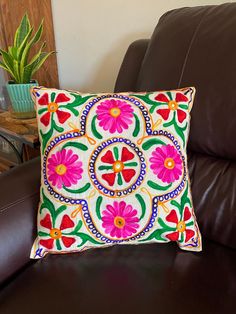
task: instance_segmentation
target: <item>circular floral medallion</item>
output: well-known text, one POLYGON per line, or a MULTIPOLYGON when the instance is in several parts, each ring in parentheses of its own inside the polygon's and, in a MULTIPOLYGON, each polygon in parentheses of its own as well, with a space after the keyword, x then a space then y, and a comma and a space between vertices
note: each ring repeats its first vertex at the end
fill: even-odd
POLYGON ((145 161, 143 154, 137 146, 128 139, 120 138, 112 138, 100 144, 92 154, 89 164, 89 175, 95 187, 104 194, 110 196, 122 196, 133 192, 142 182, 146 173, 146 168, 145 161))

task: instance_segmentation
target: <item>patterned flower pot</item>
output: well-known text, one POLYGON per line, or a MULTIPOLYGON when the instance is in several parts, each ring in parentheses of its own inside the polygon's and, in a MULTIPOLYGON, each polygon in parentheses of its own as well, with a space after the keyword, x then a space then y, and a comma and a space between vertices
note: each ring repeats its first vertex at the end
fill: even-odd
POLYGON ((30 88, 33 86, 38 86, 38 82, 35 80, 28 84, 16 84, 12 81, 9 81, 6 86, 11 101, 12 107, 11 113, 13 117, 18 118, 22 118, 22 119, 35 117, 35 113, 34 104, 30 94, 30 88))

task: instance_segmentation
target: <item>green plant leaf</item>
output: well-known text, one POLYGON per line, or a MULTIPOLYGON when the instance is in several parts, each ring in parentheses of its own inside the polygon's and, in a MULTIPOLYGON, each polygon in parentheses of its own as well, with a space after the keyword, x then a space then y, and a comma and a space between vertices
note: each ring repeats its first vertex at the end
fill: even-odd
POLYGON ((150 138, 152 139, 148 140, 144 143, 143 142, 142 148, 145 150, 147 150, 154 145, 166 145, 166 143, 165 143, 161 140, 157 138, 150 138))
POLYGON ((22 19, 20 24, 16 31, 14 39, 14 45, 15 47, 19 47, 22 42, 27 34, 31 26, 30 23, 29 19, 27 14, 25 14, 22 19))
POLYGON ((135 194, 136 199, 137 199, 141 206, 142 211, 141 215, 139 219, 140 220, 145 216, 146 210, 146 206, 145 202, 143 198, 140 194, 135 194))
POLYGON ((160 186, 160 185, 150 180, 148 180, 147 183, 150 187, 156 190, 163 191, 167 190, 168 189, 172 186, 172 183, 171 183, 168 185, 164 187, 165 186, 160 186))
POLYGON ((97 131, 96 126, 96 121, 97 115, 95 115, 92 120, 91 127, 92 132, 94 136, 98 139, 102 139, 102 135, 97 131))
POLYGON ((17 59, 17 47, 11 46, 9 46, 8 49, 9 54, 11 55, 13 59, 17 59))
POLYGON ((71 142, 67 142, 69 143, 64 144, 62 148, 63 149, 67 147, 74 147, 83 151, 87 151, 88 149, 89 148, 85 145, 84 144, 75 142, 76 143, 71 142))
POLYGON ((16 78, 16 82, 19 83, 20 81, 20 76, 19 65, 18 61, 14 59, 13 62, 14 69, 14 73, 16 78))
POLYGON ((101 220, 101 214, 100 209, 102 201, 102 196, 99 196, 96 201, 96 213, 99 220, 101 220))
POLYGON ((20 62, 22 55, 22 54, 24 50, 26 47, 28 41, 33 31, 33 28, 30 28, 28 32, 18 48, 17 49, 17 60, 19 60, 20 62))
POLYGON ((91 185, 90 183, 86 183, 84 186, 78 189, 74 190, 75 189, 70 189, 64 186, 63 187, 67 192, 75 194, 80 194, 87 191, 90 187, 91 185))
POLYGON ((12 56, 2 49, 0 49, 0 53, 2 57, 2 62, 7 70, 10 74, 12 78, 13 78, 16 82, 17 78, 14 73, 14 62, 12 56))

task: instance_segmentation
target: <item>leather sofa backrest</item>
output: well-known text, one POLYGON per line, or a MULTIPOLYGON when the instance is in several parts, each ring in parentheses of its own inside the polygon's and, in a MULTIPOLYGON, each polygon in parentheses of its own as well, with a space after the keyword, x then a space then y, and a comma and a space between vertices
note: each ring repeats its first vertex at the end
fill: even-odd
MULTIPOLYGON (((135 67, 138 74, 135 81, 132 76, 125 71, 124 65, 132 64, 131 55, 135 56, 135 46, 130 47, 123 62, 116 84, 116 91, 131 89, 138 91, 150 91, 192 86, 196 87, 196 96, 192 112, 191 128, 188 146, 189 152, 189 164, 194 205, 200 226, 204 235, 223 244, 236 248, 236 3, 218 5, 176 9, 168 12, 161 17, 149 42, 143 42, 142 49, 137 46, 137 56, 142 55, 141 61, 135 67), (132 84, 128 83, 127 77, 133 78, 132 84), (128 84, 127 89, 121 82, 128 84)), ((133 71, 129 66, 129 72, 133 71)))

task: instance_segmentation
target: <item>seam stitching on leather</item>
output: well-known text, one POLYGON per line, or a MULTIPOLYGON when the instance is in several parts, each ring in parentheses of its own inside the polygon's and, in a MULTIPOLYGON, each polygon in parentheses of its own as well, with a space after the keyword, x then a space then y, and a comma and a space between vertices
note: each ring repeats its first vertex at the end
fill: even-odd
POLYGON ((31 198, 37 194, 39 193, 37 192, 35 192, 31 194, 17 200, 7 205, 2 207, 1 209, 0 207, 0 214, 4 213, 5 211, 13 206, 21 203, 30 198, 31 198))
POLYGON ((204 19, 209 13, 213 8, 211 6, 209 9, 205 11, 205 12, 201 18, 193 34, 187 50, 187 52, 183 63, 181 72, 178 84, 178 88, 180 88, 180 85, 182 81, 183 76, 186 66, 190 52, 191 49, 198 32, 201 25, 204 19))

